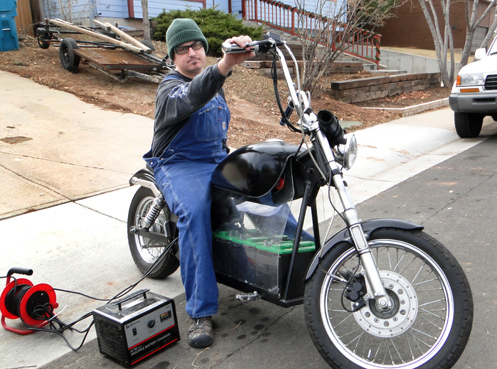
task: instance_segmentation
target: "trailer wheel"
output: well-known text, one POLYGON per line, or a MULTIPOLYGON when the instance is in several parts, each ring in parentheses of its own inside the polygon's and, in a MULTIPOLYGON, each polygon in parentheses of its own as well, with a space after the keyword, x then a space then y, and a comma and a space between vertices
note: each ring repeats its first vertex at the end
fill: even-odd
POLYGON ((50 43, 46 41, 51 39, 51 37, 48 33, 42 32, 37 35, 37 42, 40 48, 44 49, 48 49, 50 45, 50 43))
POLYGON ((67 70, 73 73, 77 73, 80 60, 80 56, 75 54, 74 54, 73 50, 78 48, 77 42, 71 38, 64 38, 60 44, 59 52, 59 56, 62 66, 67 70))

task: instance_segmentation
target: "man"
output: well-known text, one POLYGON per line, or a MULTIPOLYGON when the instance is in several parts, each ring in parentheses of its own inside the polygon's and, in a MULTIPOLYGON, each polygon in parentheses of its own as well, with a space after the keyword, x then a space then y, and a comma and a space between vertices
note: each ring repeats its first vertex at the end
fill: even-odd
MULTIPOLYGON (((175 19, 166 32, 166 41, 169 55, 175 63, 175 69, 164 78, 157 91, 153 141, 151 151, 143 157, 154 169, 155 177, 172 212, 178 216, 178 221, 181 273, 186 295, 186 310, 192 321, 187 335, 191 347, 205 347, 212 344, 214 336, 212 329, 211 317, 218 312, 218 289, 212 261, 211 201, 210 180, 215 167, 227 154, 227 133, 230 117, 222 87, 233 67, 254 56, 253 52, 226 55, 215 65, 204 68, 208 46, 207 40, 195 22, 190 19, 175 19)), ((225 41, 243 47, 252 41, 248 36, 232 37, 225 41)))

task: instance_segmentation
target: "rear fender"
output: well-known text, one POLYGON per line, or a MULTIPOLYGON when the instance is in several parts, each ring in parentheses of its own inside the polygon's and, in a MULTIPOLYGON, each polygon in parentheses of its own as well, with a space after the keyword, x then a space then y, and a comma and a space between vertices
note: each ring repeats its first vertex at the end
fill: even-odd
MULTIPOLYGON (((382 228, 394 228, 406 230, 423 230, 422 226, 410 222, 392 219, 377 219, 373 220, 369 220, 361 223, 367 239, 371 233, 377 229, 382 228)), ((353 243, 351 239, 349 230, 345 228, 328 240, 320 251, 317 252, 310 264, 305 278, 306 282, 312 276, 319 264, 321 258, 325 255, 337 244, 342 242, 346 242, 353 246, 353 243)))
POLYGON ((145 168, 138 171, 130 178, 129 182, 131 186, 138 185, 145 187, 150 189, 156 197, 162 197, 162 194, 155 180, 153 172, 146 168, 145 168))

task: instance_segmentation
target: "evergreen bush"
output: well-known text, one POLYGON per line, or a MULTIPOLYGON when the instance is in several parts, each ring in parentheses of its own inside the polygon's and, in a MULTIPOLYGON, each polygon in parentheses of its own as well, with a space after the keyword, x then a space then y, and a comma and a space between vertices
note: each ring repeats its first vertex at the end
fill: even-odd
POLYGON ((152 20, 156 21, 157 27, 153 36, 154 40, 163 41, 165 40, 166 31, 174 19, 179 18, 188 18, 192 19, 197 23, 204 34, 209 44, 209 55, 219 55, 222 53, 221 46, 222 42, 228 38, 241 35, 248 35, 254 40, 259 40, 262 38, 263 28, 259 27, 245 26, 243 22, 231 14, 226 13, 220 10, 212 8, 195 10, 190 9, 182 10, 164 11, 152 20))

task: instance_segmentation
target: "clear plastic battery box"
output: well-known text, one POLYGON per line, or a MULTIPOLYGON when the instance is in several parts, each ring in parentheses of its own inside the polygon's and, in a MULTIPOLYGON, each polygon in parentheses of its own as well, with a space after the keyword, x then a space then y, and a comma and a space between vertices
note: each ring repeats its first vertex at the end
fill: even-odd
MULTIPOLYGON (((244 229, 232 231, 219 231, 214 233, 213 256, 216 272, 241 282, 249 284, 266 291, 276 296, 280 296, 286 283, 289 270, 293 245, 293 240, 284 235, 269 235, 256 230, 244 229)), ((291 281, 287 298, 302 296, 304 284, 302 282, 308 267, 315 253, 315 246, 313 241, 301 241, 299 246, 294 265, 291 281)))

